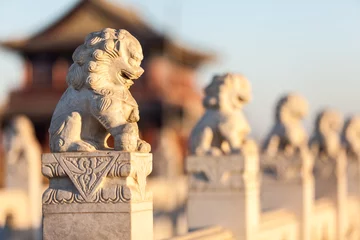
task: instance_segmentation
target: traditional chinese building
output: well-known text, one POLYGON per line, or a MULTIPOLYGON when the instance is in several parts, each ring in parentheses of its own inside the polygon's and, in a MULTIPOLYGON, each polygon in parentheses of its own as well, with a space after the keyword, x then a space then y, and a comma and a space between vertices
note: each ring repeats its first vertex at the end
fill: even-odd
POLYGON ((53 111, 57 103, 67 86, 65 80, 68 68, 72 63, 72 54, 76 47, 83 43, 85 37, 88 33, 106 28, 126 29, 138 39, 143 47, 144 59, 142 65, 145 70, 144 75, 132 86, 131 90, 140 107, 140 114, 141 118, 139 125, 142 136, 146 141, 150 142, 154 149, 158 145, 160 131, 169 121, 178 133, 178 142, 183 150, 186 137, 181 131, 183 125, 201 113, 201 97, 194 84, 195 72, 198 67, 206 61, 211 60, 212 56, 206 53, 194 51, 178 45, 162 34, 158 33, 131 11, 102 0, 83 0, 76 4, 69 12, 52 24, 28 39, 6 41, 0 44, 5 47, 19 52, 25 61, 24 75, 21 88, 10 93, 8 106, 4 113, 5 125, 6 120, 17 114, 24 114, 30 118, 35 126, 37 136, 42 146, 44 152, 48 152, 48 129, 53 111))

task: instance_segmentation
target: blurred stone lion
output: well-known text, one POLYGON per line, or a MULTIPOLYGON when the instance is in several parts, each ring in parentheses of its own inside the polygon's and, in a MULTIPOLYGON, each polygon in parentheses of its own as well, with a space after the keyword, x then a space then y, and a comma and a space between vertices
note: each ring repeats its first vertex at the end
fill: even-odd
POLYGON ((242 111, 243 106, 251 100, 251 87, 249 82, 244 76, 235 74, 225 74, 223 75, 214 76, 211 82, 205 89, 205 97, 202 103, 206 109, 205 113, 194 128, 190 136, 189 150, 190 154, 199 155, 216 155, 240 153, 240 151, 246 142, 246 138, 250 131, 250 127, 242 111))
POLYGON ((274 156, 280 153, 289 156, 293 155, 297 152, 303 147, 307 147, 307 135, 305 130, 302 124, 302 121, 308 113, 308 104, 306 100, 301 96, 297 94, 292 93, 282 97, 278 102, 276 108, 275 124, 265 141, 263 147, 263 151, 270 156, 274 156))
POLYGON ((317 157, 317 159, 322 159, 331 158, 335 159, 339 153, 341 149, 340 135, 343 125, 343 120, 341 114, 334 110, 327 109, 319 113, 316 119, 315 126, 315 131, 309 143, 310 150, 312 151, 313 155, 317 157))
POLYGON ((335 173, 336 169, 336 162, 342 152, 342 148, 340 135, 343 125, 343 121, 342 117, 340 113, 334 110, 327 109, 320 112, 317 117, 315 123, 315 130, 313 135, 309 142, 309 146, 312 153, 315 158, 314 171, 315 176, 328 177, 335 173))

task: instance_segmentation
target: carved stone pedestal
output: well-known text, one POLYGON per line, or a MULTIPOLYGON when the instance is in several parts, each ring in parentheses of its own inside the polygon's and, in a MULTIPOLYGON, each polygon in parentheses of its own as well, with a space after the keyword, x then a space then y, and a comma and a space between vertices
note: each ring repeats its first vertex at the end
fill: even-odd
POLYGON ((43 239, 48 240, 97 239, 121 239, 142 240, 153 239, 153 222, 152 199, 151 193, 146 191, 146 178, 152 171, 152 155, 147 153, 140 153, 109 151, 100 152, 52 153, 42 155, 42 172, 50 181, 50 185, 43 195, 43 239))
POLYGON ((266 210, 273 209, 285 208, 290 210, 298 216, 300 223, 300 240, 306 240, 311 239, 311 223, 314 201, 314 178, 312 173, 313 171, 313 158, 305 148, 298 154, 291 156, 285 156, 280 154, 272 158, 266 155, 262 156, 263 169, 264 169, 262 180, 262 191, 261 196, 262 208, 266 210))
POLYGON ((188 214, 188 223, 190 230, 217 225, 224 227, 232 231, 237 239, 254 239, 257 229, 260 211, 259 206, 259 165, 257 152, 246 157, 239 155, 235 155, 215 157, 210 156, 198 157, 188 157, 187 162, 187 168, 189 175, 189 194, 187 214, 188 214))

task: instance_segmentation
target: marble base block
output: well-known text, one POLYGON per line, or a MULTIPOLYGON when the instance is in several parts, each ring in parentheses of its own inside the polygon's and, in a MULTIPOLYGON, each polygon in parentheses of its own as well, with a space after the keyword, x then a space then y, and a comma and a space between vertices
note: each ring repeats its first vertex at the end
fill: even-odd
POLYGON ((187 170, 189 174, 189 194, 187 207, 188 225, 190 230, 214 226, 221 226, 232 231, 237 239, 254 239, 258 224, 260 212, 259 193, 259 168, 258 155, 255 153, 246 155, 214 156, 204 156, 200 157, 192 156, 187 158, 187 170))
POLYGON ((51 180, 49 187, 43 194, 43 240, 101 239, 148 240, 153 239, 153 216, 152 197, 151 193, 146 191, 146 178, 152 170, 152 155, 145 153, 136 153, 109 151, 105 152, 81 153, 60 153, 44 154, 42 158, 42 173, 51 180))
POLYGON ((244 201, 245 198, 244 193, 236 192, 223 192, 225 193, 217 192, 207 193, 190 193, 189 196, 187 211, 188 217, 188 225, 190 231, 206 227, 219 226, 219 225, 231 230, 235 236, 244 238, 246 225, 245 220, 246 211, 244 201))

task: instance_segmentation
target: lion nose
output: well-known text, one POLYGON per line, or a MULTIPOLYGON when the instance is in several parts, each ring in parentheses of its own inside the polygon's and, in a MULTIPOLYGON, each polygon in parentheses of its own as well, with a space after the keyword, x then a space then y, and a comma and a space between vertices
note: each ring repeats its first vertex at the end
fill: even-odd
POLYGON ((144 69, 140 67, 139 67, 136 72, 137 77, 139 77, 144 73, 144 69))

